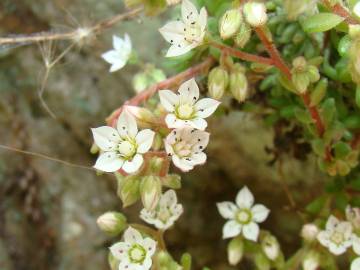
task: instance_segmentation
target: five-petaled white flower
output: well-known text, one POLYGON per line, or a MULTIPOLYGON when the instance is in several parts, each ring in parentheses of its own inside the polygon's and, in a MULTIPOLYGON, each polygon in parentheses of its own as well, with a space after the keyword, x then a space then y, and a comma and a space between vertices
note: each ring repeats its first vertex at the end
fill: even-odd
POLYGON ((236 204, 229 202, 223 202, 217 204, 218 210, 222 216, 226 219, 231 219, 223 226, 223 239, 234 237, 242 233, 245 238, 253 241, 257 241, 259 234, 259 227, 257 223, 265 221, 269 214, 270 210, 262 204, 254 204, 254 199, 253 195, 245 185, 238 193, 236 197, 236 204))
POLYGON ((107 62, 111 64, 110 72, 114 72, 124 67, 128 61, 130 57, 132 49, 132 46, 130 38, 128 34, 125 34, 123 39, 115 35, 113 37, 113 45, 114 49, 106 52, 107 53, 102 54, 102 58, 107 62))
POLYGON ((207 13, 204 7, 198 12, 195 6, 188 0, 183 0, 182 5, 182 21, 171 21, 161 28, 159 30, 163 36, 171 45, 166 55, 168 57, 172 57, 181 55, 186 53, 198 46, 202 43, 204 38, 207 22, 207 13))
POLYGON ((220 103, 219 101, 209 98, 204 98, 199 100, 199 88, 194 78, 192 78, 181 85, 177 94, 169 90, 163 90, 159 91, 160 100, 162 105, 169 113, 164 120, 169 128, 180 128, 187 126, 198 129, 203 130, 207 127, 207 122, 203 119, 208 117, 215 112, 220 103))
POLYGON ((325 230, 321 231, 317 236, 318 241, 324 246, 328 248, 330 252, 336 255, 340 255, 346 252, 347 249, 351 246, 353 242, 352 237, 352 227, 350 222, 340 221, 334 216, 330 215, 326 224, 325 230))
POLYGON ((175 166, 185 172, 192 170, 195 165, 201 165, 205 163, 207 158, 205 153, 203 151, 208 144, 210 134, 207 132, 186 127, 181 129, 175 129, 166 137, 165 142, 165 149, 168 155, 172 157, 172 160, 175 166))
POLYGON ((139 231, 136 230, 130 227, 124 232, 124 242, 120 242, 115 244, 110 247, 111 254, 119 261, 119 270, 146 270, 151 268, 152 262, 151 256, 152 257, 156 250, 156 242, 152 239, 148 237, 143 238, 139 231))
POLYGON ((183 212, 183 208, 182 205, 177 203, 177 198, 176 194, 174 190, 169 190, 161 195, 159 203, 155 210, 151 211, 146 210, 145 208, 140 211, 140 217, 146 222, 153 225, 157 228, 163 230, 170 228, 183 212))
POLYGON ((143 158, 142 154, 146 153, 151 148, 155 133, 149 129, 145 129, 138 132, 137 124, 135 118, 125 110, 118 119, 117 124, 117 129, 108 126, 104 126, 92 129, 94 140, 96 144, 101 150, 102 152, 98 158, 94 167, 99 170, 107 172, 114 172, 122 169, 127 173, 133 173, 137 171, 143 163, 143 158))

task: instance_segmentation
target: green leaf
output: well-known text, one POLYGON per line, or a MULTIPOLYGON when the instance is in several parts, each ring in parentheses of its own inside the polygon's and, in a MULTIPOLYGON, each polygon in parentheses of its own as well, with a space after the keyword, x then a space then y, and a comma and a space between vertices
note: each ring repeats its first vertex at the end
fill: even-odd
POLYGON ((188 253, 184 253, 181 258, 181 264, 183 268, 183 270, 191 270, 192 260, 192 258, 190 254, 188 253))
POLYGON ((297 108, 296 110, 295 108, 295 116, 297 119, 298 120, 302 123, 307 124, 313 123, 313 121, 311 117, 311 116, 307 110, 305 110, 297 108))
POLYGON ((322 32, 327 31, 335 27, 341 23, 344 19, 344 18, 332 13, 320 13, 315 15, 314 15, 305 19, 302 23, 303 30, 308 33, 322 32))
POLYGON ((360 191, 360 177, 356 179, 355 179, 350 182, 350 187, 358 191, 360 191))
POLYGON ((352 150, 349 144, 343 142, 339 142, 334 145, 335 157, 338 159, 342 159, 346 157, 351 151, 352 150))
POLYGON ((344 210, 348 204, 349 202, 349 200, 345 193, 341 192, 342 193, 337 193, 335 196, 335 204, 336 208, 338 208, 340 210, 344 210))
POLYGON ((325 195, 323 195, 317 198, 316 199, 306 206, 306 211, 310 213, 310 214, 317 215, 323 208, 326 202, 327 198, 327 196, 325 195))
POLYGON ((311 94, 310 98, 311 100, 311 106, 315 106, 317 105, 322 101, 325 96, 327 91, 328 81, 326 78, 323 78, 323 79, 319 81, 314 90, 311 94))
POLYGON ((322 108, 322 116, 328 127, 333 121, 335 116, 336 111, 335 100, 336 99, 331 98, 329 98, 323 103, 322 108))
POLYGON ((317 139, 313 140, 311 144, 313 149, 316 154, 320 156, 324 156, 325 150, 325 145, 322 139, 317 139))
POLYGON ((358 86, 356 90, 355 99, 357 105, 360 109, 360 86, 358 86))

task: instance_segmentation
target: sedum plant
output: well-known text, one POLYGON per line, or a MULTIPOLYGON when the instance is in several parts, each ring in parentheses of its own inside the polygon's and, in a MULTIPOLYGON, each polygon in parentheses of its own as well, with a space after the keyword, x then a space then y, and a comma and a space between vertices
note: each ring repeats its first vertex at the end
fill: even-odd
MULTIPOLYGON (((178 261, 167 251, 164 233, 173 227, 185 210, 175 192, 181 187, 181 175, 207 162, 206 147, 212 142, 207 120, 211 117, 217 117, 231 110, 241 110, 257 114, 269 127, 284 123, 290 129, 301 130, 300 140, 309 146, 316 157, 319 169, 330 176, 327 185, 301 213, 304 223, 299 235, 304 241, 295 254, 285 254, 276 236, 261 227, 261 223, 278 210, 262 204, 255 204, 254 196, 245 185, 236 196, 236 202, 217 202, 219 214, 227 220, 223 228, 223 239, 227 241, 228 263, 241 269, 243 258, 253 261, 254 269, 302 269, 306 270, 327 269, 340 269, 338 255, 345 259, 351 270, 360 270, 360 171, 358 167, 360 139, 360 1, 356 0, 221 0, 203 1, 128 0, 124 3, 130 8, 140 8, 149 16, 156 16, 173 8, 177 19, 171 20, 159 29, 159 33, 170 45, 163 55, 177 73, 165 79, 164 72, 152 66, 134 79, 137 95, 115 110, 107 119, 107 125, 92 129, 94 141, 93 153, 100 152, 94 168, 101 172, 114 173, 118 184, 117 192, 125 208, 138 202, 143 208, 138 215, 146 224, 129 223, 121 212, 108 212, 98 218, 99 229, 119 238, 109 249, 109 264, 111 269, 128 270, 171 269, 191 270, 191 256, 186 252, 178 261)), ((118 71, 126 65, 139 62, 128 34, 124 34, 124 39, 113 36, 113 48, 101 56, 111 65, 110 72, 118 71)), ((292 138, 294 145, 299 138, 292 138)))

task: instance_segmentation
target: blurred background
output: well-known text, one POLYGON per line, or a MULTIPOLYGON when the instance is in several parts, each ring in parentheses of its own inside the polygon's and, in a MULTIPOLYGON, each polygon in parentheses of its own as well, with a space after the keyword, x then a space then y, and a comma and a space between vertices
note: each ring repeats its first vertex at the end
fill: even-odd
MULTIPOLYGON (((135 93, 131 83, 133 76, 141 69, 129 65, 122 70, 113 74, 108 73, 109 65, 101 59, 101 54, 111 48, 111 35, 116 34, 122 36, 126 31, 131 36, 134 48, 144 62, 150 62, 163 69, 167 76, 172 76, 173 72, 164 68, 163 60, 165 44, 157 30, 166 20, 169 15, 164 13, 163 17, 150 19, 141 17, 133 21, 120 23, 79 46, 74 46, 50 71, 47 81, 43 84, 46 74, 44 55, 54 59, 67 49, 71 43, 64 41, 20 46, 16 47, 0 46, 0 144, 57 158, 72 163, 91 167, 96 157, 89 153, 92 142, 90 128, 103 125, 106 117, 135 93), (52 117, 40 102, 39 95, 42 84, 45 85, 43 99, 56 118, 52 117)), ((300 133, 295 129, 279 123, 274 127, 266 127, 256 115, 248 114, 236 110, 224 116, 214 117, 210 122, 211 141, 207 149, 208 163, 183 176, 183 187, 178 193, 180 202, 184 204, 185 212, 178 222, 165 236, 169 251, 178 259, 186 250, 193 255, 195 269, 205 266, 215 269, 231 269, 226 262, 226 241, 221 240, 221 232, 224 221, 217 212, 216 201, 234 200, 238 190, 246 184, 254 194, 257 202, 265 204, 271 211, 270 218, 261 226, 279 237, 284 253, 288 255, 295 251, 301 242, 299 232, 303 223, 297 212, 320 192, 325 177, 318 172, 315 158, 308 155, 309 145, 297 139, 300 133), (292 206, 285 192, 287 187, 294 198, 295 202, 292 206)), ((57 162, 0 148, 0 269, 13 270, 88 269, 107 269, 107 248, 118 239, 107 237, 96 227, 96 218, 104 212, 111 210, 124 211, 131 222, 141 222, 138 217, 139 205, 122 210, 120 201, 116 194, 116 179, 110 175, 96 176, 95 172, 84 168, 68 166, 57 162)), ((27 34, 49 30, 68 31, 80 26, 87 26, 125 11, 121 0, 0 0, 0 37, 12 34, 27 34)), ((252 269, 251 265, 245 262, 243 269, 252 269)))

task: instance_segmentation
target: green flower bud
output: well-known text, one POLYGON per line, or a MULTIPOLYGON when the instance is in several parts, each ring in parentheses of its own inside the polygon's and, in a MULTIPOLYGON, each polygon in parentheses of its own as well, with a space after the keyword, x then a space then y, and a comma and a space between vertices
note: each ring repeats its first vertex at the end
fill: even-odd
POLYGON ((240 262, 243 256, 244 252, 244 242, 242 238, 240 237, 236 237, 229 242, 227 249, 228 260, 230 264, 231 265, 235 266, 236 265, 240 262))
POLYGON ((226 70, 220 67, 215 67, 217 68, 213 68, 209 74, 208 81, 208 88, 210 96, 215 99, 221 99, 229 83, 229 76, 226 70))
POLYGON ((252 30, 250 26, 246 23, 242 23, 239 28, 238 32, 234 38, 235 45, 240 48, 243 48, 247 44, 251 37, 252 30))
POLYGON ((267 235, 262 239, 261 245, 262 249, 265 254, 270 260, 274 261, 279 257, 280 253, 280 247, 279 243, 275 237, 269 234, 265 234, 267 235))
POLYGON ((161 135, 158 133, 156 133, 154 139, 153 145, 152 147, 154 151, 157 151, 161 149, 163 143, 163 139, 161 135))
POLYGON ((243 71, 239 70, 238 70, 236 71, 235 71, 230 74, 229 85, 230 92, 231 92, 234 98, 240 102, 244 102, 246 99, 248 95, 248 82, 246 77, 243 71))
POLYGON ((245 17, 246 21, 252 26, 255 27, 259 27, 265 25, 267 21, 268 17, 267 18, 266 8, 265 4, 260 2, 249 2, 244 5, 243 10, 245 17))
POLYGON ((161 82, 162 81, 166 79, 166 76, 164 72, 160 69, 153 68, 153 69, 149 71, 149 75, 150 75, 154 82, 155 83, 161 82))
POLYGON ((292 82, 294 85, 298 93, 303 94, 307 91, 310 84, 315 82, 319 80, 320 79, 320 75, 317 67, 314 65, 309 64, 304 57, 301 56, 296 58, 293 61, 293 67, 291 71, 292 73, 292 82))
POLYGON ((241 13, 239 9, 230 9, 232 10, 227 10, 223 16, 221 18, 219 22, 219 29, 220 35, 222 39, 227 39, 233 37, 239 29, 239 28, 243 21, 243 18, 241 13))
POLYGON ((270 270, 271 268, 271 264, 268 258, 262 252, 258 252, 255 254, 254 261, 254 262, 257 268, 255 269, 262 270, 270 270))
POLYGON ((139 73, 134 76, 132 81, 133 87, 134 88, 136 93, 139 93, 146 89, 148 86, 148 76, 144 73, 139 73))
POLYGON ((136 117, 137 123, 140 128, 148 128, 152 127, 153 124, 157 124, 158 122, 158 120, 156 116, 149 110, 143 107, 133 106, 127 106, 123 107, 134 116, 136 117))
POLYGON ((143 204, 144 208, 150 211, 155 209, 159 201, 161 194, 161 183, 160 178, 156 176, 151 175, 149 176, 144 176, 141 181, 140 188, 141 199, 143 204))
POLYGON ((305 256, 302 262, 302 266, 304 270, 317 270, 320 265, 320 254, 317 252, 313 250, 309 252, 305 255, 305 256))
POLYGON ((168 174, 168 175, 164 177, 161 179, 162 181, 163 186, 167 187, 171 189, 180 189, 181 187, 181 176, 176 174, 168 174))
POLYGON ((181 258, 181 264, 183 268, 183 270, 191 270, 192 260, 192 258, 190 254, 188 253, 184 253, 181 258))
POLYGON ((100 150, 98 146, 94 143, 93 143, 91 147, 90 152, 92 154, 97 154, 99 151, 100 150))
POLYGON ((118 181, 118 189, 117 193, 121 200, 122 200, 123 206, 124 207, 126 207, 131 205, 135 203, 140 197, 139 189, 140 181, 140 177, 136 175, 131 175, 124 177, 123 181, 118 181))
POLYGON ((105 232, 109 234, 114 236, 119 234, 126 228, 127 224, 126 217, 122 214, 118 212, 107 212, 100 216, 97 220, 97 224, 100 229, 105 232))

